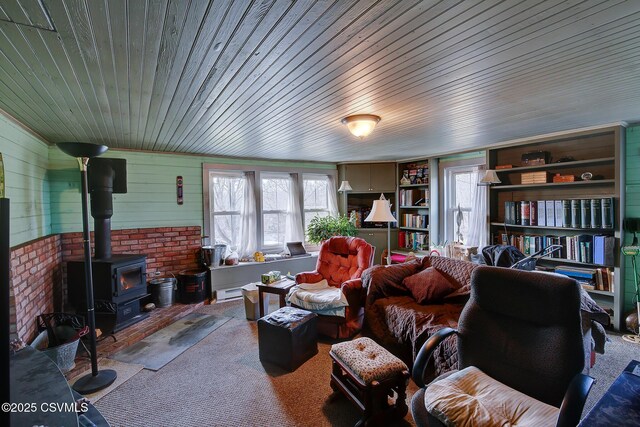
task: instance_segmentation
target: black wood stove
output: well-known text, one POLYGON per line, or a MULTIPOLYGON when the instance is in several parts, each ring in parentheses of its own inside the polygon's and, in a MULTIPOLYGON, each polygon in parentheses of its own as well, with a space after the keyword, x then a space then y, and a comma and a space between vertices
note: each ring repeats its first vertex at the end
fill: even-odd
MULTIPOLYGON (((126 193, 126 159, 92 158, 89 163, 88 171, 89 189, 91 197, 91 213, 94 219, 95 239, 95 256, 92 260, 93 283, 95 304, 96 326, 104 333, 116 332, 147 317, 147 313, 140 311, 140 300, 147 296, 146 269, 146 255, 138 254, 125 254, 111 255, 111 217, 113 213, 112 202, 112 193, 126 193)), ((84 263, 82 259, 67 261, 67 277, 69 301, 79 313, 86 312, 86 289, 84 281, 84 263)))

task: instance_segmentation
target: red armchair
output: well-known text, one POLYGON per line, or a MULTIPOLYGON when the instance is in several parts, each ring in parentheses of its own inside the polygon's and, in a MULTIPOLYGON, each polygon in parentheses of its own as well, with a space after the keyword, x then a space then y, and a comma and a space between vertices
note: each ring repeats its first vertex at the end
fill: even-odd
POLYGON ((357 333, 362 327, 364 316, 364 308, 367 288, 363 288, 361 278, 363 271, 371 266, 373 255, 373 247, 362 238, 337 236, 326 240, 321 246, 315 271, 296 274, 296 283, 316 283, 326 278, 329 285, 341 289, 349 304, 345 309, 345 317, 323 315, 319 315, 318 322, 318 333, 337 339, 349 338, 357 333))

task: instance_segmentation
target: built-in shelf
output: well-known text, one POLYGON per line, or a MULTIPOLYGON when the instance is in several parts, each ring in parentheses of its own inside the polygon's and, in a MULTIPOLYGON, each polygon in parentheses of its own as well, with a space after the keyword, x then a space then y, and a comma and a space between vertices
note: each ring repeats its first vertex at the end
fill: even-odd
POLYGON ((534 225, 536 226, 526 225, 506 224, 502 222, 491 222, 490 225, 495 226, 511 228, 528 229, 539 229, 550 230, 565 231, 582 231, 591 233, 595 232, 600 233, 609 233, 614 234, 615 230, 611 228, 583 228, 561 227, 552 227, 542 226, 534 225))
POLYGON ((543 183, 537 184, 524 184, 502 185, 498 185, 490 187, 491 190, 508 190, 542 188, 565 187, 577 187, 598 186, 611 185, 615 184, 615 179, 602 179, 600 180, 579 181, 569 182, 543 183))
POLYGON ((604 158, 599 158, 583 160, 555 163, 551 163, 542 165, 524 166, 494 170, 498 173, 512 173, 526 171, 531 171, 553 169, 561 169, 600 164, 613 164, 615 161, 615 157, 606 157, 604 158))
POLYGON ((429 230, 428 228, 424 228, 408 227, 400 227, 398 228, 402 230, 413 231, 424 232, 428 232, 429 230))
POLYGON ((422 184, 413 184, 399 185, 399 188, 415 188, 424 187, 428 187, 429 185, 428 183, 424 183, 422 184))
POLYGON ((401 206, 398 208, 403 209, 429 209, 429 207, 427 206, 401 206))
POLYGON ((594 294, 605 296, 613 298, 614 297, 614 293, 613 292, 597 290, 591 290, 585 289, 585 291, 589 293, 594 294))

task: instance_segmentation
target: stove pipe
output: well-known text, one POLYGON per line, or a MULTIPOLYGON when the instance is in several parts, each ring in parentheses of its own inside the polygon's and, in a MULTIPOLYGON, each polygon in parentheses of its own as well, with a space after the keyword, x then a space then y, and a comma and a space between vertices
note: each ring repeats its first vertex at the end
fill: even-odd
POLYGON ((111 258, 111 219, 113 212, 112 193, 126 193, 126 160, 122 159, 96 158, 92 158, 89 163, 88 172, 88 178, 91 206, 91 214, 94 220, 95 259, 107 259, 111 258))

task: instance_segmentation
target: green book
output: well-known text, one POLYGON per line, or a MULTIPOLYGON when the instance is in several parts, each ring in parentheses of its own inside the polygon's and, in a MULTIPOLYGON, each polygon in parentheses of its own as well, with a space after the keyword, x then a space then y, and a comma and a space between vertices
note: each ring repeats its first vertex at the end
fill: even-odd
POLYGON ((599 199, 590 199, 591 211, 591 228, 602 228, 602 221, 601 200, 599 199))
POLYGON ((612 198, 602 198, 601 200, 602 228, 614 228, 614 206, 612 198))

